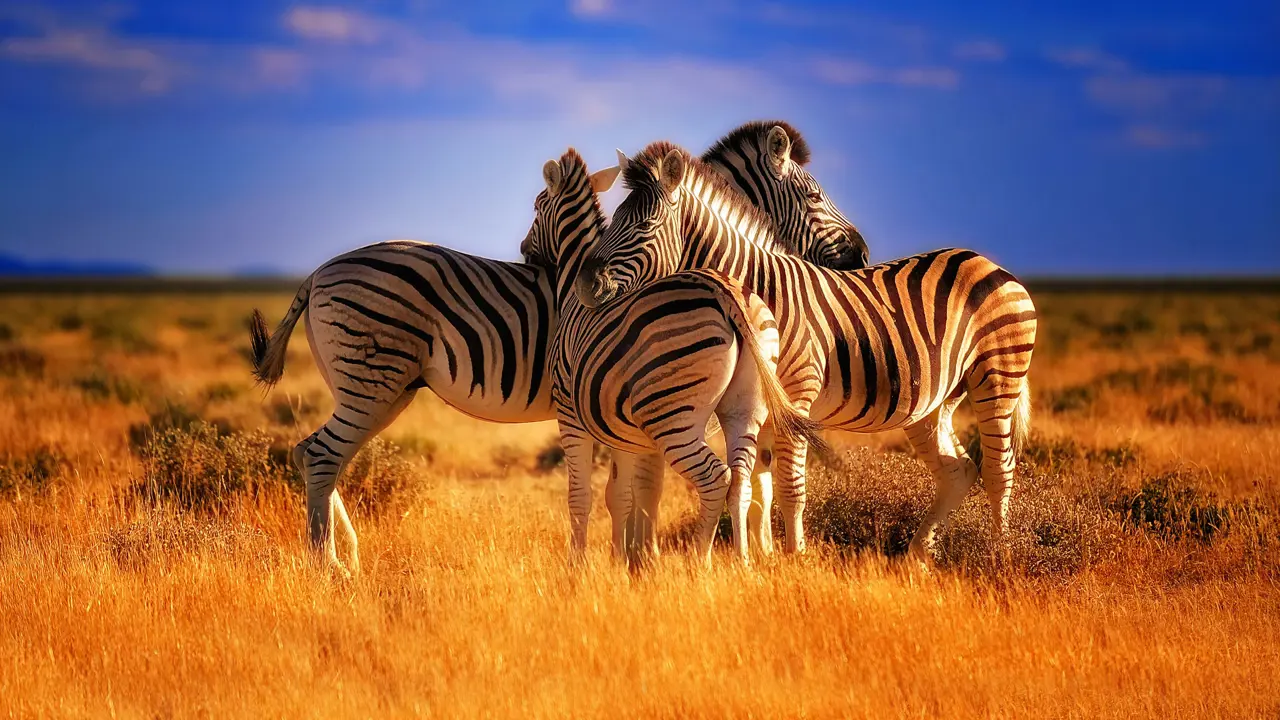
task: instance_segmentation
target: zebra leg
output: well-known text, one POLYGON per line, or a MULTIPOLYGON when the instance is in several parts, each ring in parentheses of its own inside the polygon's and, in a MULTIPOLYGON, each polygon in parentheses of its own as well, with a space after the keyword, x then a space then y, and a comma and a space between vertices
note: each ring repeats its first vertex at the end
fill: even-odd
POLYGON ((632 512, 630 540, 639 551, 652 559, 660 555, 656 532, 666 464, 661 454, 648 453, 635 456, 632 468, 632 481, 635 501, 632 512))
POLYGON ((620 559, 625 558, 628 544, 628 526, 634 510, 634 489, 632 481, 634 471, 636 455, 615 450, 611 454, 612 458, 610 472, 605 491, 605 500, 612 524, 612 549, 614 557, 620 559))
POLYGON ((992 374, 988 376, 977 388, 972 388, 970 395, 977 416, 981 447, 981 474, 992 516, 993 537, 998 548, 1003 548, 1016 461, 1013 445, 1014 417, 1018 410, 1018 401, 1024 380, 1020 377, 1004 377, 992 374))
POLYGON ((780 502, 786 533, 785 552, 790 553, 803 553, 805 549, 803 514, 806 503, 805 469, 808 449, 808 442, 802 438, 791 439, 777 438, 774 445, 775 477, 781 477, 782 488, 780 502))
POLYGON ((570 559, 573 564, 583 560, 585 556, 588 523, 593 501, 593 493, 591 485, 591 469, 594 444, 591 438, 572 429, 561 422, 561 442, 565 457, 565 463, 568 476, 568 505, 571 529, 571 546, 570 559))
POLYGON ((774 442, 771 425, 767 424, 761 431, 758 446, 758 456, 752 480, 754 486, 751 508, 748 518, 749 528, 759 550, 765 556, 771 555, 773 550, 772 523, 773 477, 770 467, 773 459, 773 446, 774 442))
POLYGON ((935 480, 935 496, 924 520, 912 539, 909 551, 912 557, 925 566, 931 565, 931 556, 936 530, 961 503, 977 477, 976 468, 954 441, 954 434, 950 426, 950 414, 941 408, 906 428, 906 434, 918 456, 929 469, 935 480))
POLYGON ((717 525, 724 508, 731 482, 731 472, 728 466, 712 452, 702 433, 706 423, 700 423, 685 432, 663 437, 660 442, 663 457, 672 468, 694 486, 699 496, 700 509, 695 537, 695 548, 698 556, 705 565, 709 565, 717 525))
POLYGON ((390 401, 360 398, 358 402, 348 402, 346 393, 338 394, 342 399, 333 415, 310 439, 302 453, 303 473, 307 496, 309 537, 313 549, 323 553, 330 565, 346 574, 350 574, 337 557, 332 518, 336 509, 341 524, 348 530, 348 549, 353 553, 354 565, 358 569, 358 541, 340 498, 336 497, 336 482, 341 471, 358 452, 366 442, 392 422, 412 400, 416 391, 405 391, 390 401))
MULTIPOLYGON (((752 502, 752 472, 755 466, 758 436, 767 414, 762 404, 749 402, 745 406, 719 416, 724 431, 731 482, 729 493, 729 504, 733 525, 734 540, 737 552, 744 564, 749 564, 748 517, 752 502)), ((734 390, 738 380, 736 376, 730 390, 734 390)), ((756 375, 750 375, 750 381, 756 381, 756 375)), ((758 390, 754 383, 749 389, 758 390)))

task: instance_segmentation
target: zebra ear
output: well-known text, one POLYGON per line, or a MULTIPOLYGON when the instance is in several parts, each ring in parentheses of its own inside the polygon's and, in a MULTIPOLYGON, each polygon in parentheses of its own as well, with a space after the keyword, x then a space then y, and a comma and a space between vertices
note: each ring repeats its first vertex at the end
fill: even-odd
POLYGON ((557 196, 560 190, 563 178, 562 171, 558 162, 554 160, 548 160, 543 167, 543 176, 546 183, 549 196, 557 196))
POLYGON ((616 149, 616 153, 618 161, 618 166, 621 172, 625 173, 630 161, 624 152, 620 149, 616 149))
POLYGON ((782 174, 790 158, 791 148, 791 140, 786 131, 780 126, 774 126, 769 131, 766 138, 766 147, 772 167, 776 173, 782 174))
POLYGON ((613 185, 621 170, 620 166, 615 166, 595 172, 591 175, 589 179, 593 191, 598 194, 608 191, 613 185))
POLYGON ((662 160, 659 167, 659 181, 665 191, 674 195, 683 179, 685 171, 685 161, 679 150, 673 148, 662 160))

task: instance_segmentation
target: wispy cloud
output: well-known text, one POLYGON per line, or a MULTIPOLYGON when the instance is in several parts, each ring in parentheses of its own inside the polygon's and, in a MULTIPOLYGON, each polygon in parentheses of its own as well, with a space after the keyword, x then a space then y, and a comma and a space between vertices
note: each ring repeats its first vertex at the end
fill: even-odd
POLYGON ((1129 126, 1125 131, 1123 138, 1126 143, 1132 146, 1147 149, 1165 149, 1201 147, 1207 143, 1204 134, 1158 126, 1150 124, 1137 124, 1129 126))
POLYGON ((377 42, 384 37, 384 24, 360 12, 334 7, 298 6, 292 8, 285 13, 283 23, 288 30, 303 38, 344 43, 370 44, 377 42))
POLYGON ((1001 44, 991 40, 975 40, 957 44, 953 50, 953 56, 959 60, 989 62, 999 62, 1005 60, 1007 56, 1007 49, 1001 44))
POLYGON ((1132 73, 1120 75, 1102 75, 1090 78, 1085 85, 1086 93, 1090 100, 1103 107, 1131 114, 1148 114, 1173 111, 1182 114, 1202 111, 1212 106, 1225 90, 1227 83, 1225 78, 1211 75, 1183 75, 1161 76, 1132 73))
POLYGON ((607 16, 615 9, 612 0, 570 0, 569 5, 570 12, 575 16, 582 18, 597 18, 607 16))
POLYGON ((7 38, 0 45, 0 54, 18 62, 63 65, 84 68, 109 74, 124 80, 138 91, 149 94, 159 94, 168 91, 181 70, 178 64, 158 52, 143 45, 126 41, 112 34, 106 27, 63 27, 47 20, 36 36, 7 38))
POLYGON ((813 73, 820 81, 833 85, 848 86, 871 85, 883 85, 950 90, 958 86, 961 75, 954 69, 940 66, 930 66, 887 68, 859 60, 823 58, 813 62, 813 73))
POLYGON ((1129 64, 1123 59, 1093 47, 1077 47, 1063 48, 1059 47, 1046 50, 1045 55, 1048 60, 1062 67, 1100 72, 1123 72, 1129 68, 1129 64))

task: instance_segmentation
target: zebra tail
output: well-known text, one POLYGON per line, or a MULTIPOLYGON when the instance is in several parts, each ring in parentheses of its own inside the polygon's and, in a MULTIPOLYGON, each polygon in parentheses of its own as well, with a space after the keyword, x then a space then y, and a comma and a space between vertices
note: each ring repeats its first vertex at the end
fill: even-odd
POLYGON ((769 358, 765 357, 754 328, 748 319, 747 290, 739 293, 724 293, 731 296, 730 315, 740 337, 754 360, 766 406, 776 435, 788 439, 804 438, 823 461, 834 467, 839 464, 835 451, 820 434, 822 426, 797 410, 786 393, 769 358))
MULTIPOLYGON (((1032 408, 1029 378, 1024 377, 1018 399, 1015 405, 1011 419, 1011 443, 1013 455, 1016 460, 1021 454, 1030 435, 1031 425, 1032 408)), ((966 451, 972 461, 980 468, 983 455, 981 433, 978 433, 970 443, 966 451)))
POLYGON ((260 311, 255 309, 250 321, 250 332, 253 375, 257 383, 269 390, 280 380, 283 374, 288 340, 296 324, 307 307, 313 279, 310 275, 300 286, 288 311, 273 333, 268 332, 266 320, 260 311))

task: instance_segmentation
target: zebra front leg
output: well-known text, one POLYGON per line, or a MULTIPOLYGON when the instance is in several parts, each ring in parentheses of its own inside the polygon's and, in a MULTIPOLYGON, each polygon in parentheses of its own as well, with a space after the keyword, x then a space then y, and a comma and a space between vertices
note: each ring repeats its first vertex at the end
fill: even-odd
POLYGON ((771 426, 767 424, 761 431, 758 446, 758 455, 752 479, 753 491, 751 510, 748 517, 750 531, 759 551, 764 556, 772 555, 773 549, 772 516, 773 490, 773 477, 771 469, 774 439, 771 426))
POLYGON ((571 537, 570 562, 577 565, 585 559, 588 523, 593 500, 593 493, 591 485, 591 472, 593 440, 561 424, 561 439, 568 479, 568 508, 570 517, 571 537))

